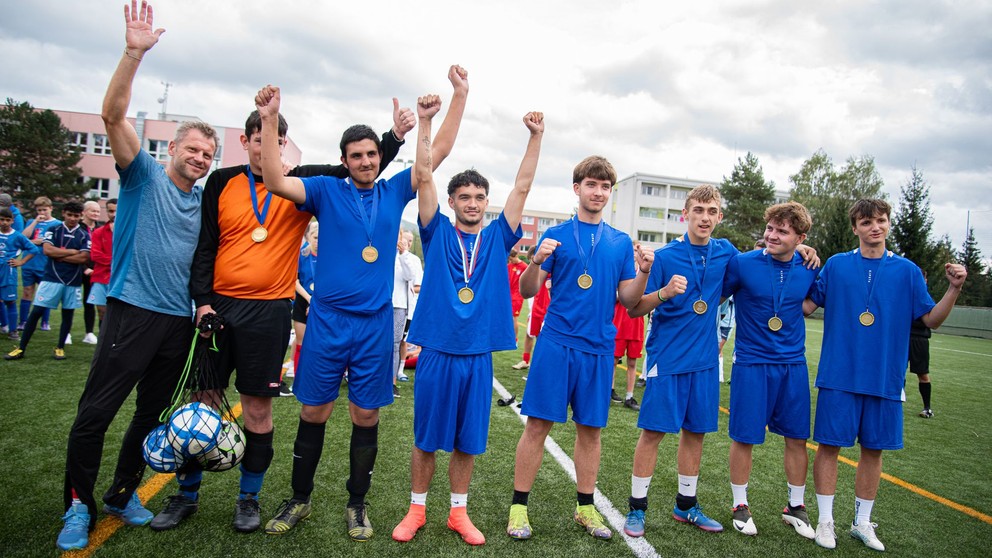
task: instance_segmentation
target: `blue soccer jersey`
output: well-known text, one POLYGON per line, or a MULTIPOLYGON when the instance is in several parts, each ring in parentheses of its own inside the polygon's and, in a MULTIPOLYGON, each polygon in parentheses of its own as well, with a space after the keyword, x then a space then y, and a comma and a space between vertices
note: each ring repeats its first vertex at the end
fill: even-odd
POLYGON ((386 180, 378 180, 372 189, 357 189, 350 179, 322 176, 301 178, 306 190, 306 200, 297 207, 314 215, 320 223, 321 237, 334 244, 335 257, 318 259, 316 266, 315 297, 313 301, 349 313, 370 315, 391 304, 397 239, 403 209, 416 195, 411 186, 411 170, 407 169, 386 180), (363 259, 363 250, 373 246, 377 252, 375 260, 369 263, 363 259))
POLYGON ((801 256, 797 252, 789 262, 781 262, 760 250, 739 254, 729 261, 723 287, 723 297, 735 296, 737 332, 734 353, 734 362, 741 364, 805 364, 805 322, 801 304, 809 294, 819 271, 806 269, 801 256), (772 327, 781 324, 781 329, 774 331, 768 322, 777 316, 780 322, 773 322, 772 327))
POLYGON ((427 226, 420 228, 425 254, 425 272, 415 315, 410 327, 408 339, 410 343, 448 354, 467 355, 514 349, 516 345, 513 330, 509 282, 505 264, 509 251, 522 235, 521 228, 513 231, 502 213, 476 236, 458 232, 447 217, 438 212, 427 226), (458 292, 465 287, 465 261, 472 271, 467 285, 472 291, 472 300, 467 303, 460 301, 458 292), (466 249, 463 262, 462 246, 466 249))
POLYGON ((35 259, 40 251, 36 246, 21 233, 12 229, 10 233, 0 233, 0 256, 2 256, 0 263, 0 286, 17 286, 17 279, 16 268, 7 265, 7 261, 15 257, 18 252, 35 254, 32 260, 35 259))
MULTIPOLYGON (((38 246, 37 254, 28 262, 22 268, 22 270, 36 270, 43 273, 49 259, 44 255, 40 246, 38 246)), ((29 239, 33 241, 39 239, 43 239, 45 231, 49 228, 61 225, 61 220, 54 219, 37 225, 29 239)), ((36 220, 32 220, 27 223, 29 227, 36 220)))
POLYGON ((928 313, 936 305, 928 292, 921 270, 913 263, 888 251, 882 259, 863 258, 859 250, 833 255, 824 266, 810 296, 813 302, 824 308, 824 333, 816 383, 817 388, 826 388, 896 400, 903 400, 903 389, 909 351, 909 338, 912 321, 928 313), (863 326, 858 317, 867 310, 874 318, 874 324, 863 326))
POLYGON ((718 312, 725 274, 729 260, 740 252, 727 240, 711 238, 706 246, 691 246, 686 235, 655 251, 655 257, 644 293, 652 293, 667 285, 674 275, 681 275, 687 278, 687 291, 661 304, 655 309, 649 335, 645 347, 648 354, 646 368, 648 376, 681 374, 715 368, 718 364, 718 347, 717 334, 718 312), (697 314, 693 305, 702 300, 707 305, 704 314, 697 314))
MULTIPOLYGON (((90 233, 81 224, 70 230, 64 224, 57 227, 49 227, 46 231, 42 244, 50 244, 57 248, 78 250, 89 252, 91 247, 90 233)), ((66 263, 49 257, 43 278, 43 281, 71 286, 81 286, 85 266, 81 264, 66 263)))
POLYGON ((612 320, 618 285, 621 281, 634 279, 636 272, 633 256, 633 245, 629 236, 605 223, 597 237, 599 226, 581 222, 576 218, 548 229, 541 240, 552 239, 561 243, 542 264, 541 269, 555 277, 551 289, 551 300, 541 334, 567 347, 594 354, 613 354, 616 330, 612 320), (584 273, 592 278, 592 283, 587 290, 579 287, 578 280, 584 273), (578 230, 578 238, 582 245, 581 253, 576 241, 576 222, 578 230))

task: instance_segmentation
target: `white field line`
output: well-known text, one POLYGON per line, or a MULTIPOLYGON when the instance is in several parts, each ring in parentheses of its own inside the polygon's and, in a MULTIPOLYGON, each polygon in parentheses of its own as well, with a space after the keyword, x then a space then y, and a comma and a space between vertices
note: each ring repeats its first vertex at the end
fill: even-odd
MULTIPOLYGON (((624 533, 625 514, 621 513, 604 494, 600 492, 597 487, 594 493, 594 502, 612 528, 615 535, 619 534, 630 548, 637 558, 648 558, 660 556, 656 550, 644 537, 634 538, 630 537, 624 533)), ((574 463, 549 434, 545 441, 545 448, 567 474, 573 482, 577 482, 574 463)), ((511 395, 499 381, 494 377, 493 386, 501 398, 508 399, 511 395)), ((522 422, 526 424, 526 417, 522 415, 515 402, 509 406, 522 422)))

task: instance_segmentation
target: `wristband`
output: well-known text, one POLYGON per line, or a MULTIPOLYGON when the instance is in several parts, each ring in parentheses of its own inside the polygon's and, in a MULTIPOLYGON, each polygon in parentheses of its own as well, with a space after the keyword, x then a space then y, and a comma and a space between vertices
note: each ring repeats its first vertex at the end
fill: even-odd
POLYGON ((661 293, 661 292, 660 288, 658 292, 657 290, 657 296, 660 302, 663 303, 668 301, 668 299, 664 298, 661 293))
POLYGON ((130 48, 125 47, 124 52, 125 56, 126 56, 137 61, 141 61, 143 57, 138 57, 130 54, 129 49, 130 48))

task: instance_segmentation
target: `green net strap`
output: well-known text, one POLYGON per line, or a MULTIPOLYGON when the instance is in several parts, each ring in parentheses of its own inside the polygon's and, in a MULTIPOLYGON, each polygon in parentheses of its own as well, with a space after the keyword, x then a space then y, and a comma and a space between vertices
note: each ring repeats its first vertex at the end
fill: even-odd
MULTIPOLYGON (((195 350, 199 339, 198 330, 194 327, 194 333, 186 363, 180 378, 177 384, 169 407, 165 409, 159 417, 160 423, 165 423, 174 411, 184 403, 184 394, 192 366, 195 350)), ((216 340, 214 340, 214 350, 216 350, 216 340)))

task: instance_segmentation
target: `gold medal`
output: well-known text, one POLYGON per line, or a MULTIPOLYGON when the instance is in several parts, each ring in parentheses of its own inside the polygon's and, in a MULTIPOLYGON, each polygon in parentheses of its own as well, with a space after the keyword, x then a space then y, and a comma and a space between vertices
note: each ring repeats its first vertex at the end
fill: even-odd
POLYGON ((365 262, 370 263, 375 262, 378 258, 378 252, 375 247, 370 245, 366 247, 362 250, 362 258, 365 262))
POLYGON ((702 315, 706 313, 708 306, 706 302, 700 299, 694 302, 692 306, 694 312, 699 315, 702 315))
POLYGON ((313 291, 314 289, 314 283, 310 283, 309 287, 310 291, 313 291))
POLYGON ((458 297, 460 301, 464 304, 468 304, 474 300, 474 293, 472 289, 466 286, 458 290, 458 297))
POLYGON ((578 277, 577 282, 579 287, 585 290, 589 289, 593 283, 593 279, 588 273, 584 273, 578 277))
POLYGON ((252 231, 251 236, 252 240, 257 243, 260 243, 266 240, 268 234, 266 228, 262 226, 258 226, 252 231))
POLYGON ((779 331, 783 327, 783 323, 781 319, 776 315, 769 319, 767 323, 768 327, 771 331, 779 331))
POLYGON ((874 324, 875 320, 875 316, 867 310, 859 315, 859 321, 863 326, 868 327, 874 324))

